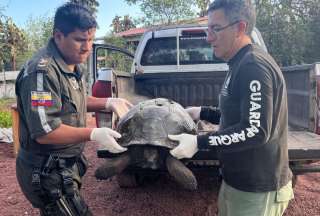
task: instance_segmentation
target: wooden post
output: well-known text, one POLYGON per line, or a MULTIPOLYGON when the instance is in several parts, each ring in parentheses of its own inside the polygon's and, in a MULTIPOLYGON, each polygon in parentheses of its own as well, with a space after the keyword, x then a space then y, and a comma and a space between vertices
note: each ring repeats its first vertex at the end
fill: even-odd
POLYGON ((12 122, 13 141, 13 147, 14 155, 17 156, 20 147, 19 136, 19 113, 17 109, 17 105, 15 104, 11 106, 12 122))

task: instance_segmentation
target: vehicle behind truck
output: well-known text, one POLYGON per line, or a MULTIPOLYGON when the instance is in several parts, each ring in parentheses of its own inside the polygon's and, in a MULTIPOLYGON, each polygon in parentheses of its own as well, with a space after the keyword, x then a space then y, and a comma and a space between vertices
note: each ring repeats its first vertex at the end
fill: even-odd
MULTIPOLYGON (((218 96, 229 66, 219 59, 215 58, 211 45, 206 42, 206 27, 199 25, 185 25, 152 29, 142 36, 134 56, 130 73, 115 71, 114 75, 113 90, 109 89, 116 96, 125 98, 132 102, 137 103, 148 98, 169 98, 185 106, 218 106, 218 96)), ((320 160, 320 71, 320 64, 315 64, 282 68, 287 85, 289 121, 290 130, 289 137, 289 157, 291 167, 295 175, 307 172, 320 172, 319 164, 308 164, 312 162, 320 160)), ((197 153, 193 158, 184 160, 187 165, 195 169, 217 168, 218 164, 216 152, 205 150, 197 153)), ((254 43, 267 50, 259 31, 254 29, 252 39, 254 43)), ((111 45, 95 45, 95 49, 104 47, 108 49, 115 50, 111 45)), ((100 157, 113 157, 114 155, 104 152, 100 152, 100 157)), ((94 71, 96 71, 96 59, 93 59, 94 71)), ((117 49, 124 54, 124 50, 117 49)), ((206 132, 205 126, 202 132, 206 132)))

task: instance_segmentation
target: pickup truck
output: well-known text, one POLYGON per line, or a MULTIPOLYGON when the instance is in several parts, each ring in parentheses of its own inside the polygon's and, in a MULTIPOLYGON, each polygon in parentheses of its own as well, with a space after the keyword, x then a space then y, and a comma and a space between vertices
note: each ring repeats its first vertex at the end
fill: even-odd
MULTIPOLYGON (((126 98, 134 104, 147 98, 156 98, 160 97, 172 99, 184 106, 198 106, 203 105, 218 106, 218 96, 228 68, 227 64, 214 57, 211 46, 206 41, 206 26, 196 25, 182 25, 158 28, 147 31, 141 38, 134 55, 126 50, 106 44, 95 44, 92 61, 93 79, 95 81, 97 69, 100 49, 104 49, 121 52, 133 58, 131 72, 123 72, 115 71, 111 89, 105 91, 112 91, 114 96, 126 98)), ((320 164, 315 162, 320 160, 320 63, 281 68, 287 84, 288 98, 289 125, 290 129, 289 136, 289 152, 290 166, 295 176, 308 172, 320 172, 320 164)), ((219 164, 215 152, 209 151, 200 151, 193 158, 183 160, 190 168, 195 169, 217 168, 219 164)), ((254 29, 252 36, 253 41, 267 50, 259 31, 254 29)), ((100 151, 97 156, 104 158, 115 157, 111 153, 100 151)), ((140 171, 133 168, 130 173, 136 173, 140 171)))

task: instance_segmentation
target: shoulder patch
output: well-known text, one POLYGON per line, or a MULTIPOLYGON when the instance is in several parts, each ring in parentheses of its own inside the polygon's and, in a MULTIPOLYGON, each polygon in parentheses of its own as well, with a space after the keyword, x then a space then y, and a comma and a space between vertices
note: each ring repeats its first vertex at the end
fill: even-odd
POLYGON ((51 92, 39 91, 31 91, 31 104, 33 107, 40 106, 48 106, 46 107, 52 106, 53 102, 52 99, 51 92))
POLYGON ((40 70, 46 69, 48 65, 49 61, 49 59, 47 58, 41 58, 38 63, 37 65, 37 69, 40 70))
POLYGON ((47 65, 48 61, 48 59, 42 58, 41 58, 38 63, 38 67, 42 67, 47 65))

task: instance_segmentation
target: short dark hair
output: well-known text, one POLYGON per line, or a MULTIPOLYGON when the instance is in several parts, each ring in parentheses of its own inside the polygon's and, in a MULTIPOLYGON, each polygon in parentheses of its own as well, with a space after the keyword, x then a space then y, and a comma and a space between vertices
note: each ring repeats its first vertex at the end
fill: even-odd
POLYGON ((221 9, 223 10, 226 17, 229 21, 229 22, 233 22, 242 20, 248 23, 247 24, 246 34, 250 35, 256 23, 256 13, 254 4, 252 1, 254 0, 216 0, 210 4, 208 9, 208 13, 213 11, 216 10, 221 9))
POLYGON ((67 35, 71 32, 75 31, 75 29, 80 29, 81 31, 85 31, 97 27, 97 23, 95 18, 93 15, 87 8, 75 3, 67 3, 57 8, 54 18, 54 25, 53 29, 54 31, 58 30, 64 34, 65 35, 67 35))

